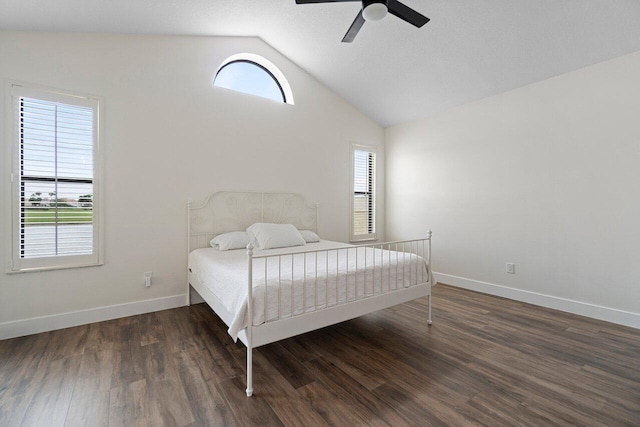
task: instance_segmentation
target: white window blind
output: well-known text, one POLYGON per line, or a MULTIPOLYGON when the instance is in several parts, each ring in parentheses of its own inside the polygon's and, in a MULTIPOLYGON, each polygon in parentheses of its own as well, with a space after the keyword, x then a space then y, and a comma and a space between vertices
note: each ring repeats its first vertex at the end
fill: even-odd
POLYGON ((16 149, 14 171, 14 202, 14 245, 12 269, 19 270, 80 266, 98 264, 100 260, 96 190, 98 119, 98 100, 15 86, 12 89, 15 113, 16 149))
POLYGON ((351 241, 366 240, 376 239, 375 220, 375 187, 376 153, 372 148, 361 146, 354 146, 352 157, 353 160, 352 165, 352 185, 351 222, 351 241))

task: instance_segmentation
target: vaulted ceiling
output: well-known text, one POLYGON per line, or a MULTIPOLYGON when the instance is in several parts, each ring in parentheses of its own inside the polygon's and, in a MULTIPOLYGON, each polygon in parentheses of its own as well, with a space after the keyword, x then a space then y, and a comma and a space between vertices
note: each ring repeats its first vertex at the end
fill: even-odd
POLYGON ((429 116, 458 105, 500 93, 560 74, 640 50, 640 0, 403 0, 406 4, 432 19, 420 30, 390 15, 379 22, 367 22, 351 45, 340 42, 360 8, 357 2, 299 5, 289 0, 0 0, 0 29, 39 31, 246 36, 260 37, 380 124, 386 126, 429 116))

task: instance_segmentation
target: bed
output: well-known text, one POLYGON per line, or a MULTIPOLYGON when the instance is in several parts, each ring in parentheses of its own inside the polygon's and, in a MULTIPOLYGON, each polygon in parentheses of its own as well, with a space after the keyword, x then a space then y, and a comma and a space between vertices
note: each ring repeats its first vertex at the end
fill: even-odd
POLYGON ((222 251, 211 247, 209 243, 212 238, 234 232, 243 232, 255 223, 292 224, 296 229, 313 234, 318 232, 318 205, 309 205, 302 196, 294 193, 221 191, 214 193, 202 202, 188 202, 188 296, 193 288, 225 323, 232 338, 240 341, 247 347, 247 396, 253 395, 252 374, 252 350, 257 347, 344 321, 421 297, 429 297, 425 321, 431 325, 431 287, 434 282, 431 270, 431 230, 425 238, 403 241, 369 244, 356 246, 327 240, 311 241, 299 246, 257 250, 255 240, 249 242, 246 248, 222 251))

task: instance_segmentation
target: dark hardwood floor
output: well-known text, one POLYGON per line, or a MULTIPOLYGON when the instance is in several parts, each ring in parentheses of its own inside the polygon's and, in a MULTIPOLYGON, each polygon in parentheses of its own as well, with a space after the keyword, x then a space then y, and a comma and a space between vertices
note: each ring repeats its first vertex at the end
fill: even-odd
POLYGON ((425 321, 426 298, 260 348, 254 352, 255 396, 247 399, 244 392, 245 348, 232 342, 222 321, 205 305, 192 306, 19 338, 0 342, 0 426, 213 425, 350 425, 421 425, 489 425, 640 425, 640 331, 438 284, 434 290, 434 324, 429 328, 425 321))

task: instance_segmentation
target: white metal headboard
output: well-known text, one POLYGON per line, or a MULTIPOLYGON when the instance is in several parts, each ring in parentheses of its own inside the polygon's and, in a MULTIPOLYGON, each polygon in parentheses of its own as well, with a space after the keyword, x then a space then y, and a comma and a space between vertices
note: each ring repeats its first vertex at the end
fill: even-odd
POLYGON ((317 233, 318 225, 318 204, 312 205, 308 204, 302 195, 294 193, 275 192, 229 191, 220 191, 212 194, 203 201, 188 203, 188 251, 209 246, 209 241, 218 234, 235 231, 243 231, 255 222, 281 223, 290 223, 302 230, 311 230, 317 233))

